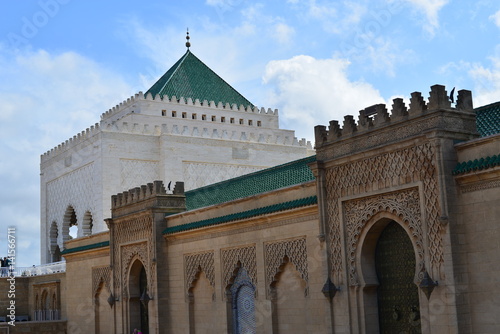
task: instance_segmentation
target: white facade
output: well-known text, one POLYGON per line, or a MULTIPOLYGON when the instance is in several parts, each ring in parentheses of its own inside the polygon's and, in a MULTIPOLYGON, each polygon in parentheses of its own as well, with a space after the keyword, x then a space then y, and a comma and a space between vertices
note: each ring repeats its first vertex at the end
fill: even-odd
POLYGON ((106 230, 105 218, 110 217, 111 195, 156 180, 163 180, 165 184, 184 181, 186 190, 196 188, 304 157, 314 153, 310 143, 304 140, 298 141, 294 136, 294 131, 279 129, 278 114, 277 110, 249 108, 218 104, 211 102, 172 97, 172 99, 148 96, 139 93, 101 115, 101 121, 41 156, 41 263, 58 260, 58 251, 64 249, 64 241, 69 240, 69 225, 77 225, 79 237, 106 230))

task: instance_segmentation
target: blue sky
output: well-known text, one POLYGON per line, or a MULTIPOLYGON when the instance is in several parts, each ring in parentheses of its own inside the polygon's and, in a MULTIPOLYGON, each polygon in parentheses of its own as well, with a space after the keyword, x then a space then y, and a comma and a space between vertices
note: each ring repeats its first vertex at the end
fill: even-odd
POLYGON ((192 46, 190 50, 257 106, 279 108, 281 127, 296 130, 297 137, 313 140, 313 127, 350 114, 375 103, 389 103, 395 97, 408 98, 413 91, 421 91, 426 98, 431 85, 439 83, 451 88, 472 90, 476 107, 500 100, 500 3, 492 0, 467 1, 435 0, 325 1, 318 0, 258 1, 232 0, 180 1, 101 1, 61 0, 5 1, 0 2, 0 135, 1 141, 0 180, 2 187, 0 198, 0 257, 6 254, 7 226, 17 226, 18 266, 29 266, 39 263, 39 155, 99 121, 100 114, 138 91, 146 91, 185 51, 185 31, 189 27, 192 46))

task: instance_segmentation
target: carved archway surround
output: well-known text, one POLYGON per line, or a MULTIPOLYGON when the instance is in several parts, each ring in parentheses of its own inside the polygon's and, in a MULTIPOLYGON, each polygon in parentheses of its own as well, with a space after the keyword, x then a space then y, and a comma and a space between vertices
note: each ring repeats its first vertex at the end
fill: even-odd
MULTIPOLYGON (((350 285, 351 279, 356 283, 356 277, 350 269, 352 263, 349 259, 351 251, 343 248, 342 235, 348 238, 347 234, 342 234, 345 225, 345 221, 342 217, 343 209, 343 198, 369 196, 370 192, 381 191, 385 189, 389 192, 396 188, 409 188, 418 183, 421 190, 422 217, 420 226, 425 229, 424 236, 426 256, 428 257, 428 269, 430 276, 445 278, 442 269, 444 258, 443 240, 441 235, 443 227, 440 220, 440 210, 438 180, 437 172, 436 143, 426 142, 407 147, 373 156, 351 161, 330 167, 325 170, 327 225, 330 254, 330 276, 335 284, 342 284, 345 274, 350 285)), ((353 246, 346 241, 348 248, 353 246)))
POLYGON ((129 283, 130 271, 133 264, 136 260, 139 260, 145 268, 147 279, 147 289, 149 294, 152 295, 153 294, 151 280, 151 271, 148 265, 147 248, 147 242, 144 242, 135 244, 132 245, 122 246, 121 252, 122 266, 123 270, 122 274, 123 290, 123 294, 127 299, 129 296, 129 283))
POLYGON ((398 222, 407 232, 414 247, 416 258, 415 283, 421 279, 421 275, 425 269, 425 258, 424 235, 422 227, 420 197, 418 188, 415 187, 395 192, 381 194, 379 195, 361 198, 343 202, 343 216, 346 229, 347 256, 349 280, 349 285, 356 286, 360 284, 361 261, 363 242, 368 232, 377 222, 384 218, 398 222))

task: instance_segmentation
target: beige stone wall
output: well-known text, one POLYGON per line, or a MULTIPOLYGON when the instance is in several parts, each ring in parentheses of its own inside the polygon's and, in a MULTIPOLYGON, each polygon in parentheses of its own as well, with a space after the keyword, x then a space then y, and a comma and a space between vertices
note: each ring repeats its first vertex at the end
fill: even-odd
MULTIPOLYGON (((500 308, 500 288, 499 284, 500 270, 499 266, 500 256, 500 166, 486 169, 486 170, 470 172, 456 177, 458 185, 458 202, 455 209, 457 222, 462 232, 458 239, 459 247, 463 250, 466 268, 460 278, 466 287, 462 293, 463 297, 457 302, 469 304, 468 320, 471 332, 476 333, 500 333, 500 320, 497 313, 500 308)), ((473 160, 500 153, 500 136, 483 139, 469 144, 459 145, 459 161, 473 160)))
MULTIPOLYGON (((98 287, 98 269, 103 268, 109 268, 110 263, 109 254, 109 247, 102 247, 65 255, 66 263, 66 282, 65 295, 63 299, 64 303, 65 317, 62 319, 67 319, 67 327, 68 333, 94 333, 96 330, 96 305, 94 293, 95 288, 98 287)), ((104 241, 109 238, 109 233, 102 233, 90 237, 74 240, 66 243, 66 249, 69 249, 93 244, 104 241)), ((101 290, 106 301, 110 293, 101 290)), ((113 326, 113 319, 110 318, 106 320, 110 326, 113 326)), ((103 308, 109 307, 109 304, 103 305, 103 308)))
MULTIPOLYGON (((321 292, 326 276, 325 245, 316 237, 320 234, 316 205, 227 224, 190 231, 166 237, 168 248, 168 273, 160 273, 159 281, 168 280, 169 307, 159 307, 159 317, 167 316, 171 320, 167 326, 172 333, 186 333, 197 318, 218 319, 208 323, 209 328, 196 328, 196 332, 225 333, 231 325, 230 310, 227 292, 238 269, 238 260, 255 283, 256 290, 255 311, 258 333, 268 333, 284 319, 300 314, 295 320, 297 326, 308 333, 322 333, 329 332, 329 302, 321 292), (295 304, 294 299, 301 300, 301 306, 295 304)), ((220 216, 225 211, 221 208, 213 207, 214 212, 191 212, 199 218, 203 216, 220 216)), ((314 193, 315 185, 314 183, 302 188, 299 198, 307 197, 310 192, 314 193)), ((180 214, 168 218, 168 225, 177 225, 176 219, 186 221, 186 215, 180 214)), ((285 192, 276 192, 271 196, 274 200, 286 198, 290 193, 285 192)), ((240 204, 240 209, 251 206, 252 199, 240 204)), ((289 189, 293 193, 297 189, 289 189)))

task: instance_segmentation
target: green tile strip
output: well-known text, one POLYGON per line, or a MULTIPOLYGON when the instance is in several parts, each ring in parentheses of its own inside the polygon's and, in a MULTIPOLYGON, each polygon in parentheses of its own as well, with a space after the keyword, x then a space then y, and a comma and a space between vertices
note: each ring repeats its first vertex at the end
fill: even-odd
POLYGON ((499 155, 487 156, 486 158, 482 158, 459 163, 457 164, 455 168, 452 172, 453 175, 457 175, 469 173, 469 172, 482 170, 495 167, 500 165, 500 153, 499 155))
POLYGON ((151 93, 154 99, 158 93, 162 99, 165 95, 171 98, 174 96, 178 99, 183 96, 186 100, 191 97, 194 102, 197 98, 202 104, 205 99, 207 102, 214 101, 217 105, 220 101, 224 104, 229 103, 232 107, 235 103, 239 108, 242 104, 245 108, 249 106, 254 107, 253 104, 206 65, 188 50, 145 94, 151 93))
POLYGON ((81 246, 69 249, 66 249, 60 253, 63 255, 64 255, 77 252, 94 249, 99 248, 106 247, 110 245, 110 243, 109 241, 105 241, 103 242, 98 243, 82 246, 81 246))
POLYGON ((209 206, 226 202, 294 185, 315 180, 314 176, 308 164, 317 160, 315 155, 305 158, 262 170, 196 189, 186 192, 186 204, 187 210, 192 210, 203 207, 209 206))
POLYGON ((312 196, 310 197, 304 198, 268 206, 223 216, 219 217, 202 220, 172 227, 167 228, 161 233, 166 234, 171 234, 190 230, 205 227, 216 225, 238 220, 250 218, 273 213, 311 205, 317 204, 317 196, 312 196))
POLYGON ((475 109, 476 115, 476 120, 477 130, 482 137, 500 133, 500 102, 496 102, 485 106, 480 107, 475 109))

